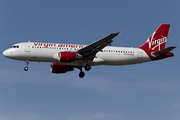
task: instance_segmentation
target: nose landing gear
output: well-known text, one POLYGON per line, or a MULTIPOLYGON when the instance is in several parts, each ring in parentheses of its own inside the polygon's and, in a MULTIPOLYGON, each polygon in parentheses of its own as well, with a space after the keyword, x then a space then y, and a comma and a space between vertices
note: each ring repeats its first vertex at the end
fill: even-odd
POLYGON ((27 60, 26 63, 26 68, 25 66, 24 71, 27 71, 28 70, 28 66, 29 62, 27 60))

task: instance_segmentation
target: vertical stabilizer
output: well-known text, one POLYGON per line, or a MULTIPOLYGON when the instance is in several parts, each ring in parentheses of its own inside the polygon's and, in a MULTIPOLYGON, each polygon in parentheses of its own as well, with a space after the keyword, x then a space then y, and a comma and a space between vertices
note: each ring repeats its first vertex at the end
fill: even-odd
POLYGON ((147 52, 155 52, 161 50, 165 48, 165 46, 167 39, 168 33, 170 26, 170 24, 161 24, 159 27, 148 39, 141 47, 138 48, 140 48, 147 52))
POLYGON ((168 32, 169 32, 170 24, 161 24, 157 30, 152 34, 144 44, 140 47, 139 48, 145 51, 151 60, 157 60, 165 58, 174 56, 174 54, 168 51, 171 51, 169 50, 176 48, 174 47, 170 47, 166 49, 165 50, 165 45, 167 40, 168 32))

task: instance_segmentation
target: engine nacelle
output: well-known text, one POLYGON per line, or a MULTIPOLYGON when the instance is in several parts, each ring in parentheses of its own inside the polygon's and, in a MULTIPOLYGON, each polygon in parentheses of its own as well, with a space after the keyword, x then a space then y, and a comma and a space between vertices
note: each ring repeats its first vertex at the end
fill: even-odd
POLYGON ((50 69, 52 73, 66 73, 68 71, 72 71, 75 69, 73 67, 67 66, 63 64, 53 63, 51 65, 51 69, 50 69))
POLYGON ((80 54, 73 52, 60 52, 56 54, 52 57, 55 59, 59 61, 60 62, 74 62, 76 60, 81 60, 83 58, 80 54))

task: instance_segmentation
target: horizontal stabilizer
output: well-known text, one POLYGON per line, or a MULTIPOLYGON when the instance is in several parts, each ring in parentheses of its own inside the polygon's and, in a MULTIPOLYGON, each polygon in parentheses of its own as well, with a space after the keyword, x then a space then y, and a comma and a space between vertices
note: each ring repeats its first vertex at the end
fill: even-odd
POLYGON ((155 52, 151 53, 154 55, 157 56, 163 55, 169 52, 175 48, 176 48, 176 46, 173 46, 166 48, 162 50, 155 52))

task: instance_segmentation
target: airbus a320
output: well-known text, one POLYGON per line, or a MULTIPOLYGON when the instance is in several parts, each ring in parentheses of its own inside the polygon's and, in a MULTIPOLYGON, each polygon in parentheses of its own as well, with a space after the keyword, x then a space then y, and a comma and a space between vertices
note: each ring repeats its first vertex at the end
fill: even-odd
POLYGON ((121 47, 116 47, 110 46, 113 41, 112 39, 117 36, 119 32, 111 34, 91 44, 87 45, 70 44, 54 43, 29 42, 18 43, 13 45, 12 47, 4 51, 3 54, 6 57, 11 59, 25 61, 27 66, 23 69, 27 72, 29 61, 42 62, 52 62, 50 69, 52 73, 59 73, 57 74, 65 73, 69 71, 73 71, 75 67, 80 70, 79 77, 82 78, 86 75, 82 70, 83 67, 87 71, 91 70, 91 66, 104 65, 113 65, 111 66, 127 65, 147 62, 167 58, 175 55, 170 51, 177 47, 173 46, 166 48, 165 49, 165 45, 167 41, 168 32, 171 24, 161 24, 157 29, 147 40, 143 45, 137 48, 121 47))

